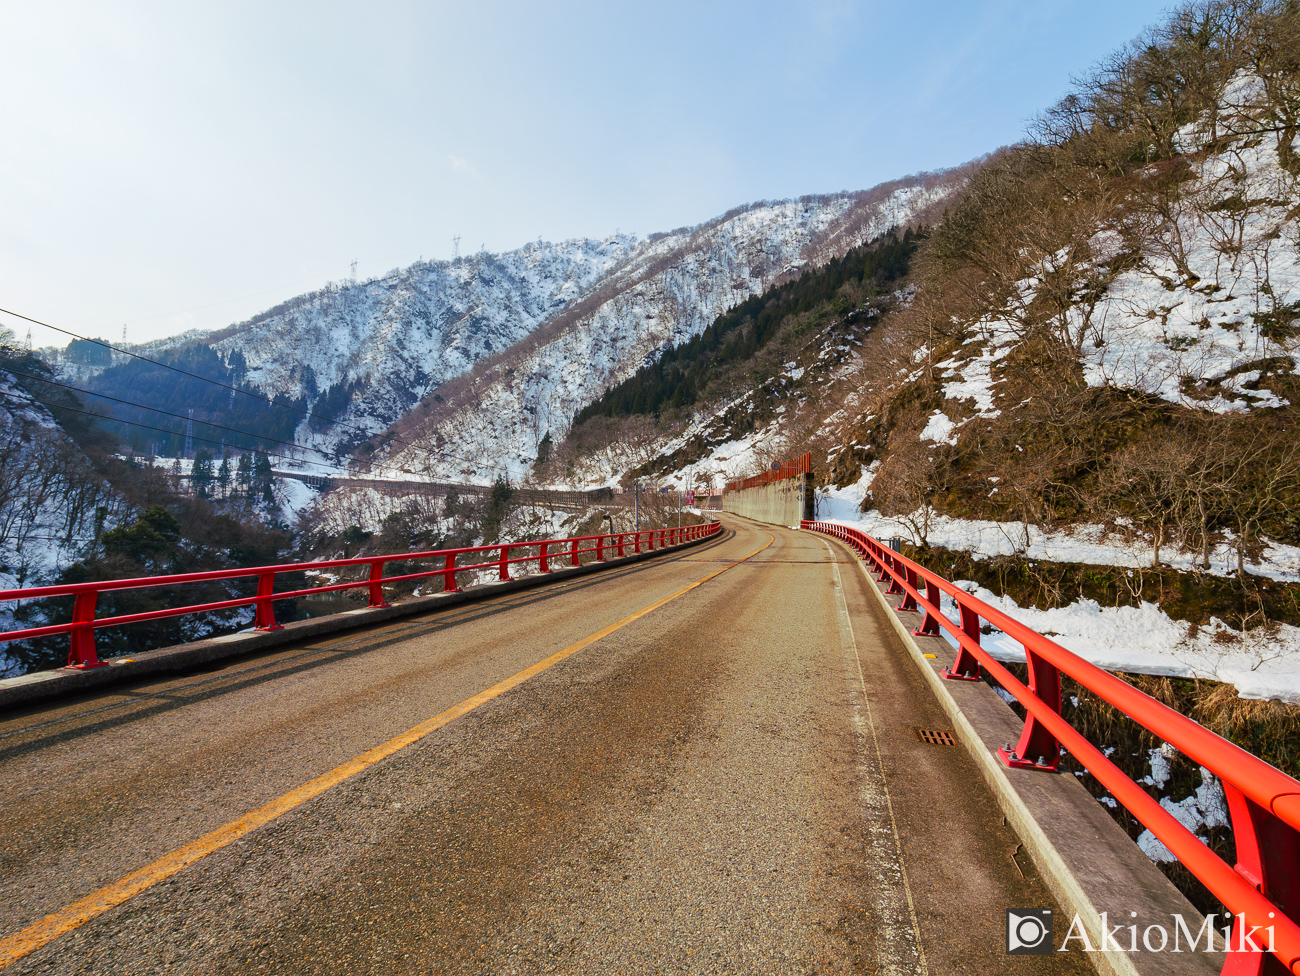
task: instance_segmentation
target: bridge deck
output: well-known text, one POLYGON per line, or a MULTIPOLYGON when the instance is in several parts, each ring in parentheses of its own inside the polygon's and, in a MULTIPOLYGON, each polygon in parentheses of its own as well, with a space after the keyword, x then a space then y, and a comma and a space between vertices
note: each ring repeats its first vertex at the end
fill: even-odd
POLYGON ((551 973, 1092 972, 1081 954, 1005 957, 1005 907, 1055 907, 964 750, 921 742, 914 728, 947 728, 944 717, 844 553, 820 537, 731 520, 718 541, 650 563, 237 661, 217 669, 26 710, 0 721, 1 915, 10 934, 98 890, 726 566, 720 575, 630 622, 375 764, 22 957, 9 968, 13 973, 551 973))

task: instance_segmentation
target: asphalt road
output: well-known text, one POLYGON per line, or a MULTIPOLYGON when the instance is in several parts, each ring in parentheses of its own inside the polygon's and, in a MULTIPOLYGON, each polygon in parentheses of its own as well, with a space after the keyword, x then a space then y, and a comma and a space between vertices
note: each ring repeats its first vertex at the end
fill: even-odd
POLYGON ((962 748, 923 744, 915 728, 947 729, 946 721, 846 553, 818 536, 729 519, 720 538, 694 549, 599 575, 238 660, 210 671, 130 686, 5 716, 0 722, 0 939, 24 929, 661 600, 679 594, 352 776, 16 959, 10 973, 763 973, 1091 973, 1082 956, 1006 957, 1005 908, 1055 906, 962 748))

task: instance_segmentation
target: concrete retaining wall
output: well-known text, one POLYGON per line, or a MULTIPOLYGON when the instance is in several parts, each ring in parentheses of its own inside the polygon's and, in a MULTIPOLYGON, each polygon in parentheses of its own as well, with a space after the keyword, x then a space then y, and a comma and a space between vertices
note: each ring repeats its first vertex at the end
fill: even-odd
POLYGON ((812 475, 788 478, 744 490, 725 492, 722 497, 722 510, 747 517, 765 523, 797 527, 802 519, 814 519, 812 475))

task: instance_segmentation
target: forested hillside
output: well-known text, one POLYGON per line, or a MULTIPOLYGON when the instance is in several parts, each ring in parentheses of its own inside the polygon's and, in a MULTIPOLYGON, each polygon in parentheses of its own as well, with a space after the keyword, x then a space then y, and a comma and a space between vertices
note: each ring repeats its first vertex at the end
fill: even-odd
MULTIPOLYGON (((127 455, 91 399, 78 396, 43 360, 14 348, 12 335, 0 336, 0 589, 275 563, 288 551, 292 539, 278 523, 280 511, 264 455, 254 452, 227 459, 230 477, 222 483, 214 466, 212 481, 205 485, 181 482, 175 470, 141 463, 127 455)), ((106 632, 100 640, 103 655, 138 651, 237 628, 247 622, 249 612, 238 610, 190 622, 173 618, 106 632)), ((64 637, 6 644, 0 651, 0 675, 58 666, 67 660, 68 640, 64 637)), ((0 616, 0 630, 70 620, 71 600, 64 598, 9 605, 0 616)), ((98 602, 101 616, 161 608, 173 595, 162 589, 103 594, 98 602)), ((196 601, 227 598, 234 591, 225 583, 197 586, 187 595, 196 601)))
MULTIPOLYGON (((570 428, 575 413, 658 358, 667 347, 683 347, 722 315, 751 298, 819 267, 887 231, 937 214, 954 190, 965 183, 965 169, 909 177, 859 193, 833 194, 749 205, 695 228, 685 228, 656 240, 597 289, 501 355, 491 357, 437 391, 376 442, 375 462, 481 482, 497 471, 518 479, 530 470, 548 434, 554 443, 570 428)), ((618 479, 607 464, 595 483, 618 479)))
POLYGON ((911 514, 924 542, 928 513, 1051 526, 1082 522, 1103 523, 1144 540, 1156 565, 1167 548, 1194 553, 1203 568, 1226 546, 1239 569, 1260 557, 1268 542, 1300 543, 1300 439, 1296 435, 1300 325, 1300 190, 1295 146, 1300 107, 1300 24, 1290 7, 1275 4, 1199 3, 1184 8, 1151 36, 1115 55, 1040 119, 1031 140, 1001 152, 986 164, 918 253, 916 301, 897 326, 906 360, 919 366, 899 384, 897 355, 866 379, 846 456, 833 471, 840 484, 858 480, 858 463, 869 464, 865 502, 886 514, 911 514))
POLYGON ((908 273, 910 260, 925 233, 908 227, 900 235, 894 230, 803 275, 750 298, 715 319, 709 327, 680 346, 669 346, 654 361, 575 414, 575 426, 596 416, 619 417, 635 414, 656 415, 737 394, 741 388, 770 380, 774 374, 752 360, 775 341, 777 358, 789 358, 803 341, 822 331, 829 320, 844 318, 871 298, 886 294, 908 273))
MULTIPOLYGON (((516 342, 577 299, 645 244, 632 237, 613 235, 605 239, 530 244, 506 254, 481 253, 447 262, 421 261, 373 280, 334 282, 317 291, 289 299, 252 318, 215 333, 183 336, 173 345, 158 343, 134 351, 160 363, 185 370, 190 376, 77 339, 61 355, 68 375, 92 390, 125 402, 101 401, 106 414, 134 424, 177 429, 132 404, 186 416, 193 408, 196 422, 255 432, 251 440, 211 426, 196 427, 195 435, 244 448, 300 446, 304 459, 343 469, 352 451, 445 381, 516 342), (242 396, 220 385, 256 394, 242 396)), ((118 423, 112 429, 139 451, 177 456, 183 445, 177 437, 118 423)))
POLYGON ((269 399, 249 383, 246 359, 237 348, 223 354, 207 345, 196 343, 159 355, 156 361, 132 358, 104 369, 83 385, 87 391, 111 395, 114 400, 98 399, 108 417, 121 419, 121 424, 105 419, 104 425, 135 453, 179 457, 185 446, 184 424, 175 420, 193 417, 199 445, 218 450, 226 442, 233 451, 267 450, 294 441, 295 430, 305 418, 308 404, 315 404, 319 413, 346 408, 348 399, 331 388, 321 396, 308 367, 300 367, 304 389, 298 398, 280 391, 269 399), (240 435, 235 430, 250 431, 258 436, 240 435), (243 390, 247 395, 236 394, 231 388, 243 390), (159 411, 172 415, 169 422, 159 411))
POLYGON ((855 521, 884 537, 898 536, 936 566, 1023 607, 1062 608, 1045 626, 1104 666, 1228 680, 1247 696, 1300 698, 1300 394, 1300 13, 1285 4, 1202 1, 1175 10, 1165 22, 1097 67, 1034 124, 1027 138, 972 167, 969 178, 900 255, 891 294, 871 297, 859 284, 812 272, 718 316, 699 339, 679 344, 578 410, 578 423, 550 454, 544 477, 580 479, 608 468, 670 486, 714 486, 812 450, 821 516, 855 521), (801 310, 793 296, 806 289, 819 304, 801 310))
POLYGON ((1182 7, 1164 24, 1100 65, 1034 124, 1029 138, 982 161, 926 232, 883 240, 735 306, 690 340, 669 349, 578 411, 574 437, 600 419, 659 417, 656 471, 681 462, 726 476, 753 473, 775 452, 814 450, 821 478, 840 500, 856 498, 860 511, 891 517, 923 545, 945 518, 1001 524, 1011 547, 1024 551, 1033 532, 1089 526, 1124 544, 1145 546, 1148 560, 1235 571, 1275 564, 1300 538, 1300 437, 1296 437, 1300 304, 1300 14, 1285 4, 1204 1, 1182 7), (907 285, 888 310, 872 305, 871 293, 907 285), (845 328, 866 316, 869 328, 845 328))

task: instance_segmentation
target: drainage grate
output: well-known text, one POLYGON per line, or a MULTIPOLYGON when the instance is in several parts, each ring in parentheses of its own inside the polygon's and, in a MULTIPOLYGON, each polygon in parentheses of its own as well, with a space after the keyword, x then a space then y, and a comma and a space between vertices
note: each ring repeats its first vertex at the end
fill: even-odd
POLYGON ((927 744, 938 745, 953 746, 956 744, 950 732, 942 730, 937 730, 918 728, 914 728, 919 740, 927 744))

